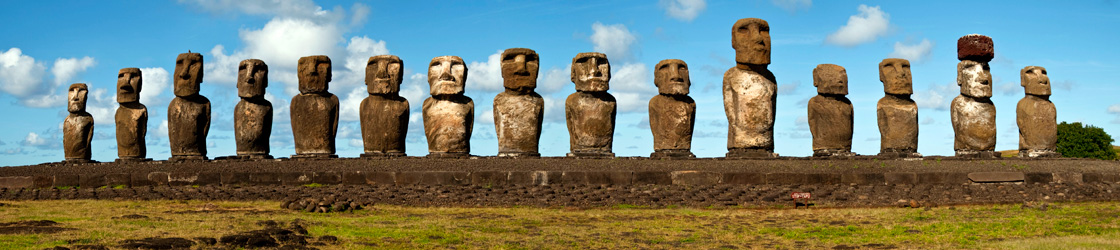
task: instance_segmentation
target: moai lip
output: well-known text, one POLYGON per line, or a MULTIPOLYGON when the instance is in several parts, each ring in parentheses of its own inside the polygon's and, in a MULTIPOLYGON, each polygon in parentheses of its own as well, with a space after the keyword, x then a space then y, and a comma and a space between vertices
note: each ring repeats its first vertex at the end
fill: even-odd
POLYGON ((725 72, 723 82, 723 97, 725 110, 728 120, 728 152, 725 157, 734 159, 751 158, 773 158, 779 156, 773 152, 774 147, 773 128, 776 108, 777 88, 775 76, 766 68, 770 61, 770 47, 769 26, 764 20, 755 18, 739 19, 732 28, 732 45, 736 54, 736 65, 725 72))
POLYGON ((236 149, 236 156, 242 159, 272 159, 269 146, 273 117, 273 105, 264 96, 268 83, 268 66, 261 59, 247 59, 239 63, 237 88, 240 100, 235 107, 234 122, 236 149))
POLYGON ((83 83, 75 83, 70 86, 68 90, 68 104, 67 109, 69 114, 65 119, 63 125, 63 141, 65 162, 70 163, 84 163, 91 162, 91 148, 92 136, 94 132, 94 120, 91 114, 86 111, 86 105, 88 93, 88 86, 83 83))
POLYGON ((881 150, 877 156, 891 158, 912 158, 921 157, 921 154, 917 153, 918 131, 918 109, 916 103, 911 99, 912 89, 911 71, 909 61, 896 58, 883 59, 879 66, 880 79, 883 84, 885 95, 878 102, 876 108, 879 129, 881 136, 881 150))
POLYGON ((206 97, 199 95, 200 84, 203 80, 203 56, 198 53, 182 53, 177 57, 174 78, 174 92, 176 96, 168 105, 168 136, 171 155, 170 161, 207 160, 206 139, 210 125, 211 111, 211 104, 206 97))
POLYGON ((1016 111, 1017 123, 1019 130, 1019 157, 1028 158, 1051 157, 1061 157, 1056 151, 1057 134, 1056 109, 1054 105, 1049 99, 1051 93, 1050 82, 1045 68, 1037 66, 1027 66, 1021 70, 1021 83, 1025 91, 1025 96, 1018 102, 1016 111))
POLYGON ((570 137, 570 146, 571 152, 566 156, 580 158, 607 158, 614 157, 612 150, 617 103, 613 95, 606 92, 609 88, 610 72, 610 66, 605 54, 594 52, 580 53, 572 59, 572 80, 576 87, 577 92, 569 95, 565 102, 565 115, 570 137))
POLYGON ((432 59, 429 65, 428 78, 432 96, 425 100, 422 107, 425 132, 428 144, 430 158, 463 158, 470 157, 470 137, 473 129, 474 109, 473 99, 463 95, 468 70, 462 59, 456 56, 441 56, 432 59))
POLYGON ((990 62, 994 57, 994 44, 992 38, 983 35, 975 34, 971 34, 959 38, 957 44, 957 52, 959 60, 969 60, 981 62, 990 62))
POLYGON ((846 71, 843 67, 832 64, 820 64, 813 71, 814 86, 818 89, 818 95, 811 98, 807 106, 808 112, 808 122, 813 137, 812 144, 815 157, 846 157, 856 155, 851 150, 853 127, 853 108, 850 100, 846 98, 847 90, 847 76, 846 71))
POLYGON ((291 158, 302 159, 338 158, 335 154, 335 137, 337 132, 339 107, 339 98, 328 91, 328 85, 331 80, 331 60, 326 56, 319 55, 299 58, 298 67, 299 89, 301 93, 295 96, 290 103, 290 111, 293 136, 295 143, 295 154, 291 158))
POLYGON ((363 138, 364 152, 360 157, 364 158, 388 158, 405 156, 405 141, 407 133, 410 106, 407 99, 399 96, 399 91, 403 78, 403 62, 399 57, 391 55, 371 56, 367 62, 365 82, 367 86, 367 91, 370 95, 361 102, 359 111, 363 138))
POLYGON ((525 48, 512 48, 504 51, 501 56, 501 69, 505 91, 496 95, 493 103, 494 123, 499 146, 498 157, 521 158, 539 158, 539 143, 543 123, 544 99, 535 91, 537 78, 539 71, 539 56, 535 51, 525 48))
POLYGON ((652 97, 648 104, 650 128, 654 138, 654 151, 650 157, 661 159, 684 159, 695 158, 694 154, 690 151, 693 132, 695 125, 696 105, 694 100, 688 96, 690 84, 688 65, 682 60, 676 59, 666 59, 658 63, 654 68, 654 82, 659 91, 659 95, 652 97))

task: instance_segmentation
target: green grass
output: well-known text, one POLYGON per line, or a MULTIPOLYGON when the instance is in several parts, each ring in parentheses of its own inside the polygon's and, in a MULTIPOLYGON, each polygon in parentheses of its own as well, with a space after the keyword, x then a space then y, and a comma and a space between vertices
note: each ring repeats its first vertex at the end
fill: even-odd
POLYGON ((339 245, 315 246, 322 249, 355 249, 378 248, 413 249, 453 248, 515 249, 538 248, 679 248, 718 249, 722 248, 809 249, 831 248, 840 245, 860 247, 876 244, 908 249, 1120 249, 1120 202, 1052 204, 1046 211, 1014 205, 994 205, 923 208, 903 208, 725 209, 672 208, 654 209, 624 204, 600 209, 554 208, 426 208, 375 205, 353 213, 315 214, 278 209, 279 202, 133 201, 4 201, 8 206, 0 207, 0 223, 24 220, 54 220, 73 230, 50 234, 0 235, 0 249, 40 249, 78 244, 98 244, 114 246, 122 240, 150 237, 214 237, 258 229, 256 221, 274 220, 284 223, 298 219, 303 221, 311 236, 333 235, 340 239, 339 245), (149 219, 111 219, 128 214, 147 215, 149 219))

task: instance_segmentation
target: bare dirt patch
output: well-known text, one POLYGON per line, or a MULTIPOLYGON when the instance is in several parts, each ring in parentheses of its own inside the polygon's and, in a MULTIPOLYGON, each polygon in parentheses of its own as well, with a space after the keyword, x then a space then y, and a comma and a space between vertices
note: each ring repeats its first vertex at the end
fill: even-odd
POLYGON ((21 221, 6 223, 0 223, 0 234, 46 234, 55 233, 76 229, 70 228, 60 227, 58 222, 48 220, 34 220, 30 221, 21 221))

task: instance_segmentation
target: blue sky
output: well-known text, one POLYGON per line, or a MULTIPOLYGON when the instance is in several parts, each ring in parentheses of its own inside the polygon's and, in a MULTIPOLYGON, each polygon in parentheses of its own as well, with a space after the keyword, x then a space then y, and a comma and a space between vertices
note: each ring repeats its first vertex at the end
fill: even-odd
POLYGON ((457 55, 468 63, 467 95, 477 103, 471 154, 488 156, 497 154, 491 108, 494 96, 502 90, 498 58, 502 50, 515 47, 533 48, 540 54, 541 68, 537 91, 546 98, 546 120, 540 148, 544 156, 560 156, 569 151, 562 101, 575 90, 569 76, 571 58, 581 52, 606 52, 612 64, 611 92, 619 101, 614 150, 620 156, 647 156, 653 151, 646 104, 654 94, 652 67, 661 59, 683 59, 689 66, 698 112, 692 151, 701 157, 718 157, 726 153, 727 124, 720 89, 723 72, 735 64, 729 29, 736 20, 749 17, 767 19, 772 29, 772 70, 779 84, 774 150, 785 157, 812 155, 805 105, 816 94, 811 73, 816 64, 833 63, 846 68, 855 115, 853 152, 876 155, 880 146, 874 106, 883 93, 876 66, 883 58, 898 57, 910 59, 920 123, 919 152, 925 155, 951 155, 953 135, 947 108, 949 101, 960 93, 956 83, 956 39, 974 33, 993 37, 997 57, 991 62, 998 127, 997 150, 1017 149, 1018 139, 1014 108, 1024 92, 1019 85, 1019 69, 1032 65, 1047 67, 1059 121, 1084 122, 1120 135, 1120 85, 1120 52, 1115 46, 1120 37, 1120 4, 1115 1, 822 1, 800 0, 709 1, 701 0, 626 1, 321 1, 181 0, 177 1, 75 1, 67 2, 15 1, 1 9, 0 44, 0 108, 7 119, 0 120, 0 165, 22 165, 63 160, 60 124, 66 116, 66 86, 79 82, 90 84, 89 110, 96 120, 93 160, 110 161, 116 158, 113 117, 116 71, 128 67, 143 68, 144 86, 141 101, 149 108, 148 157, 161 160, 170 157, 166 129, 167 105, 173 97, 170 75, 176 55, 190 50, 204 54, 206 71, 201 93, 211 100, 213 117, 207 144, 210 158, 234 154, 232 111, 238 100, 235 88, 237 62, 258 57, 271 66, 269 96, 276 110, 271 142, 272 155, 286 157, 294 152, 287 108, 296 88, 295 65, 300 56, 325 54, 332 58, 334 78, 329 89, 342 100, 337 154, 356 158, 362 151, 357 106, 366 95, 362 80, 366 58, 380 54, 398 55, 405 63, 406 75, 401 94, 413 104, 406 153, 419 156, 428 153, 420 116, 420 102, 427 97, 426 66, 431 57, 457 55))

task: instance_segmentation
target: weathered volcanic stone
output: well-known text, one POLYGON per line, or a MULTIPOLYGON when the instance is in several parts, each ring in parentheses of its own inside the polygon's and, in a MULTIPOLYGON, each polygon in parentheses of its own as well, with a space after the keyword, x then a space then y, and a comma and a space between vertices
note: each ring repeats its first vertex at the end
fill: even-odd
POLYGON ((848 81, 846 71, 843 67, 832 64, 820 64, 813 71, 814 86, 818 88, 818 95, 811 98, 807 106, 808 110, 808 123, 813 136, 812 145, 814 156, 853 156, 851 149, 853 126, 853 108, 850 100, 846 98, 848 81))
POLYGON ((403 62, 399 57, 391 55, 381 55, 370 57, 367 62, 365 82, 369 96, 362 101, 359 109, 364 147, 363 157, 396 157, 405 155, 405 140, 407 135, 410 106, 407 99, 399 95, 400 85, 403 79, 403 62))
POLYGON ((666 59, 658 63, 654 69, 654 82, 659 91, 659 95, 653 97, 649 102, 649 115, 650 127, 654 140, 654 150, 650 158, 692 158, 696 156, 690 150, 695 123, 696 109, 695 101, 688 96, 691 83, 687 64, 683 60, 675 59, 666 59))
POLYGON ((1016 113, 1017 117, 1016 121, 1019 128, 1019 143, 1020 157, 1057 157, 1061 155, 1056 152, 1057 131, 1056 125, 1056 109, 1054 105, 1049 99, 1051 92, 1050 82, 1045 68, 1037 66, 1027 66, 1021 70, 1021 84, 1024 88, 1026 95, 1018 103, 1016 113))
POLYGON ((918 139, 918 108, 915 102, 911 99, 912 89, 912 79, 909 60, 888 57, 879 64, 880 79, 884 86, 885 95, 877 104, 877 111, 878 125, 881 136, 881 147, 880 156, 891 157, 922 157, 917 153, 918 139))
POLYGON ((983 62, 990 62, 994 57, 994 45, 993 41, 990 37, 976 34, 969 34, 958 39, 957 46, 958 60, 969 60, 983 62))
POLYGON ((735 50, 737 65, 725 72, 723 82, 723 95, 725 110, 728 120, 728 152, 726 156, 730 158, 769 158, 778 156, 773 151, 773 129, 776 105, 777 89, 775 76, 766 68, 770 61, 770 45, 769 26, 763 19, 747 18, 736 22, 732 29, 732 46, 735 50))
POLYGON ((440 158, 454 158, 469 157, 470 147, 470 138, 473 129, 474 109, 473 99, 463 95, 468 70, 462 59, 456 56, 440 56, 432 59, 428 72, 428 80, 432 97, 426 99, 423 104, 423 121, 429 149, 429 157, 440 158))
POLYGON ((235 107, 234 121, 236 148, 236 154, 241 157, 267 159, 273 158, 269 155, 270 150, 269 141, 271 133, 273 117, 273 105, 263 97, 268 84, 268 66, 260 59, 248 59, 240 62, 237 81, 238 95, 241 99, 235 107))
POLYGON ((498 157, 539 157, 539 143, 543 121, 544 107, 544 99, 535 90, 539 69, 539 56, 534 50, 523 48, 512 48, 504 51, 501 58, 501 67, 505 91, 498 94, 494 99, 494 121, 499 147, 498 157))
POLYGON ((150 160, 146 158, 146 151, 145 138, 148 118, 146 106, 139 102, 139 95, 142 88, 142 74, 140 69, 136 68, 124 68, 119 71, 117 86, 117 100, 120 105, 116 111, 115 116, 116 135, 118 148, 118 161, 139 161, 150 160))
POLYGON ((171 151, 171 160, 206 160, 206 139, 210 125, 210 103, 207 98, 199 94, 200 84, 203 80, 203 56, 198 53, 182 53, 177 57, 174 75, 174 92, 176 96, 168 105, 168 133, 171 151))
POLYGON ((65 118, 63 125, 63 134, 64 154, 66 162, 82 163, 91 161, 91 143, 94 130, 94 120, 91 114, 86 111, 86 107, 88 91, 87 85, 83 83, 75 83, 70 86, 68 90, 68 107, 67 109, 70 114, 65 118))
POLYGON ((957 156, 968 157, 981 157, 986 158, 999 156, 994 150, 996 142, 996 108, 990 99, 991 95, 991 76, 987 62, 964 60, 958 64, 958 74, 957 81, 962 93, 952 101, 950 107, 951 119, 955 134, 954 148, 957 156))
POLYGON ((615 157, 612 148, 617 103, 614 97, 605 91, 609 90, 610 70, 610 64, 605 54, 594 52, 578 53, 573 59, 571 77, 576 86, 577 92, 568 96, 565 102, 565 114, 570 137, 570 150, 569 157, 585 157, 589 158, 608 157, 615 157))
POLYGON ((332 74, 332 68, 330 58, 322 55, 301 57, 298 64, 298 77, 300 93, 293 98, 290 104, 290 110, 292 130, 295 143, 295 154, 292 158, 336 158, 335 151, 335 138, 337 131, 339 107, 338 97, 328 92, 328 84, 331 80, 332 74))

